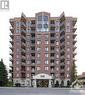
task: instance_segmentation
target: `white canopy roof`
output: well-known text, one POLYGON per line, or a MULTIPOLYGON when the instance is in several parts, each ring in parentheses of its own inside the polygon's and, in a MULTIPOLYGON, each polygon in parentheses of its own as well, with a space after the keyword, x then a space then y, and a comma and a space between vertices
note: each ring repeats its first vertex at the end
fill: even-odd
POLYGON ((41 73, 42 74, 38 74, 34 76, 33 75, 33 79, 52 79, 52 76, 51 76, 47 74, 41 73))

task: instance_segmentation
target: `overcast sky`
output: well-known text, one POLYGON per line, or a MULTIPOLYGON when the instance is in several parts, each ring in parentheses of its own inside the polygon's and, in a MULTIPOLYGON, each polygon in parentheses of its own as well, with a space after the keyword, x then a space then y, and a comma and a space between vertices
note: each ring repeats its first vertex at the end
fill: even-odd
POLYGON ((9 54, 9 41, 10 37, 9 36, 10 32, 9 29, 10 25, 9 23, 9 19, 15 17, 20 17, 22 12, 24 12, 27 17, 35 16, 35 13, 42 11, 50 12, 51 14, 51 16, 60 16, 60 14, 64 11, 66 16, 70 16, 77 17, 78 21, 77 19, 77 42, 76 47, 77 45, 77 52, 76 50, 77 54, 76 59, 77 59, 76 63, 78 72, 78 74, 82 74, 80 73, 85 72, 85 59, 84 61, 85 57, 85 21, 84 23, 85 19, 85 2, 84 2, 85 0, 9 0, 10 7, 8 11, 4 10, 0 10, 0 58, 3 58, 4 62, 7 66, 8 69, 9 67, 9 62, 10 64, 9 59, 10 55, 9 54))

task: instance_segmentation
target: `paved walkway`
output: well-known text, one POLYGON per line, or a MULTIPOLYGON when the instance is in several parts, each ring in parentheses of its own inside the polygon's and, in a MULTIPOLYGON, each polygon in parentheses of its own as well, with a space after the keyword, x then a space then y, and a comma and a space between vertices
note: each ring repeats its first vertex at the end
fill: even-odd
POLYGON ((85 95, 85 89, 74 89, 60 88, 16 88, 12 87, 14 88, 0 88, 0 95, 85 95))

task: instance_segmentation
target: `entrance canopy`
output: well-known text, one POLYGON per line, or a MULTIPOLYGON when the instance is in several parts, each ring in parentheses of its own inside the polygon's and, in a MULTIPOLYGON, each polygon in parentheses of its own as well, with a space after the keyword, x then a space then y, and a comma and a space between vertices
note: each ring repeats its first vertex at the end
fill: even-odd
POLYGON ((42 74, 38 74, 34 76, 33 75, 33 79, 52 79, 52 76, 51 76, 47 74, 41 73, 42 74))

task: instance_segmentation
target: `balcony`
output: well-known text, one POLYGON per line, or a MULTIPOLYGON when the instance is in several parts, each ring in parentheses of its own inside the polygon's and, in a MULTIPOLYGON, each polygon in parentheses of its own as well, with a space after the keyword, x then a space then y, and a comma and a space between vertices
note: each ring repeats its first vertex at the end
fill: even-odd
POLYGON ((11 51, 9 53, 13 58, 13 52, 11 51))
POLYGON ((21 75, 22 80, 24 78, 26 78, 26 73, 22 72, 21 75))
POLYGON ((12 46, 10 47, 9 47, 13 52, 13 46, 12 46))
POLYGON ((13 64, 11 62, 9 65, 10 68, 13 68, 13 64))
POLYGON ((26 29, 25 31, 22 27, 21 34, 21 35, 26 36, 26 29))
POLYGON ((12 41, 11 39, 10 42, 13 46, 14 43, 13 39, 12 41))
POLYGON ((73 57, 75 57, 77 53, 73 53, 73 57))
POLYGON ((11 33, 14 33, 14 30, 11 26, 10 29, 11 33))
POLYGON ((13 28, 14 26, 14 20, 12 19, 10 19, 10 23, 13 28))
POLYGON ((14 36, 14 35, 11 33, 10 36, 12 40, 14 36))
POLYGON ((26 60, 26 57, 25 56, 21 56, 22 61, 23 60, 26 60))
POLYGON ((73 30, 74 34, 75 32, 77 29, 78 28, 73 28, 73 30))
POLYGON ((23 41, 21 44, 21 48, 25 49, 26 47, 26 45, 23 41))
POLYGON ((26 39, 26 37, 25 36, 21 36, 21 41, 25 43, 26 39))
POLYGON ((32 67, 31 72, 35 72, 35 68, 33 68, 32 67))
POLYGON ((73 41, 73 45, 75 45, 77 41, 73 41))
POLYGON ((73 47, 73 51, 75 51, 77 47, 73 47))
POLYGON ((78 34, 73 34, 73 39, 75 39, 77 35, 78 34))
POLYGON ((72 23, 74 27, 77 21, 77 18, 75 18, 72 22, 72 23))
POLYGON ((13 58, 10 58, 10 61, 13 62, 13 58))
POLYGON ((55 63, 50 63, 51 67, 54 67, 55 65, 55 63))

